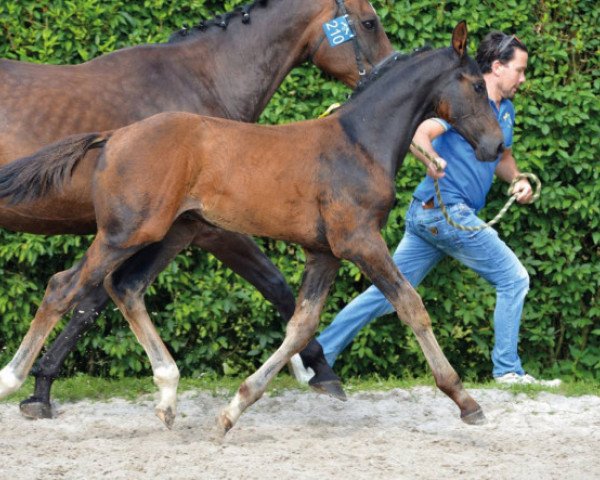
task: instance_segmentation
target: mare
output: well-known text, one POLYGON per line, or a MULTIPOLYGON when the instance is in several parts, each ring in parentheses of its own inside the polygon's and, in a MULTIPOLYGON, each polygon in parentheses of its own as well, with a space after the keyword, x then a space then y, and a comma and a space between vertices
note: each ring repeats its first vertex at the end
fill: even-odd
POLYGON ((373 81, 330 117, 278 126, 264 126, 178 112, 159 114, 115 131, 75 135, 0 169, 0 197, 23 206, 69 187, 71 172, 77 165, 93 172, 93 200, 98 232, 82 260, 69 270, 53 275, 28 332, 10 363, 0 371, 0 399, 19 388, 52 328, 86 293, 102 282, 151 359, 154 377, 160 391, 156 413, 168 426, 174 420, 177 368, 151 322, 143 301, 143 285, 120 283, 118 267, 142 249, 164 238, 178 218, 190 219, 251 235, 264 236, 300 244, 306 253, 306 266, 297 302, 281 347, 253 374, 244 381, 229 405, 219 415, 217 425, 223 435, 233 426, 243 411, 263 394, 268 384, 294 354, 304 348, 316 330, 320 313, 342 258, 354 262, 390 301, 401 320, 411 327, 432 370, 436 385, 459 406, 461 419, 473 425, 486 419, 478 403, 469 395, 436 341, 429 317, 418 294, 395 266, 380 232, 395 200, 395 178, 419 122, 433 114, 445 119, 473 146, 480 161, 492 161, 503 150, 503 136, 487 99, 484 81, 476 62, 466 54, 467 30, 463 21, 453 30, 451 47, 420 53, 403 61, 391 61, 373 81), (92 147, 103 147, 99 159, 84 155, 92 147))
MULTIPOLYGON (((290 69, 308 60, 350 86, 355 86, 364 72, 391 54, 392 48, 371 5, 365 0, 260 0, 190 29, 176 32, 167 44, 146 45, 120 50, 79 65, 42 65, 0 59, 0 166, 29 154, 47 144, 75 133, 115 129, 164 111, 184 111, 254 123, 290 69), (357 39, 333 48, 324 40, 323 23, 347 11, 353 23, 357 39)), ((277 309, 286 322, 294 311, 294 297, 283 276, 248 236, 223 230, 219 227, 187 218, 177 222, 165 238, 138 255, 122 272, 121 277, 150 283, 178 252, 192 243, 210 252, 256 287, 277 309)), ((0 203, 0 227, 17 231, 44 234, 88 234, 97 231, 91 192, 92 169, 82 163, 74 169, 72 182, 64 189, 24 207, 0 203)), ((35 418, 51 418, 50 388, 63 362, 85 330, 90 327, 110 299, 101 284, 78 300, 72 319, 35 368, 36 384, 33 396, 21 403, 22 414, 35 418)), ((340 384, 333 373, 334 382, 331 388, 334 395, 344 395, 340 384)), ((311 366, 316 370, 325 363, 322 359, 311 366)))

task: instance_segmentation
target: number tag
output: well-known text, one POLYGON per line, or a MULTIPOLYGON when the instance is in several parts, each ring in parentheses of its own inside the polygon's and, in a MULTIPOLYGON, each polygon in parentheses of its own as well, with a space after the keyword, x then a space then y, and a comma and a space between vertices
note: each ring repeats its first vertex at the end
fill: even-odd
POLYGON ((323 24, 323 29, 331 47, 337 46, 351 39, 355 36, 349 24, 347 15, 344 15, 331 20, 323 24))

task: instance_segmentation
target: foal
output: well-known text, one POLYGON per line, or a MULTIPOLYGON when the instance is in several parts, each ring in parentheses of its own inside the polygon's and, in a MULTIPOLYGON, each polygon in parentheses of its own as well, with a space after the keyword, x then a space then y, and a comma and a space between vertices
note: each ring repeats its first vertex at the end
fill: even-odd
MULTIPOLYGON (((277 88, 292 68, 308 60, 321 69, 351 86, 356 86, 361 74, 393 52, 375 11, 367 0, 256 0, 240 9, 185 31, 176 32, 167 44, 143 45, 116 51, 79 65, 42 65, 0 59, 0 165, 30 154, 47 144, 75 133, 116 129, 164 111, 183 111, 250 122, 255 122, 277 88), (354 24, 356 39, 335 47, 326 42, 323 24, 347 11, 354 24)), ((250 237, 189 219, 177 221, 161 242, 141 252, 121 269, 120 282, 150 282, 177 254, 191 243, 208 251, 256 287, 287 321, 294 312, 294 297, 283 276, 250 237)), ((0 203, 0 228, 43 234, 94 233, 96 225, 91 195, 91 169, 82 165, 73 171, 73 181, 57 194, 48 195, 25 207, 0 203)), ((79 300, 70 321, 35 368, 36 383, 34 396, 21 403, 21 412, 30 417, 51 417, 49 397, 51 384, 66 356, 110 300, 101 284, 79 300)))
POLYGON ((419 54, 408 60, 392 63, 381 73, 375 87, 364 89, 329 118, 279 126, 262 126, 182 113, 163 113, 116 131, 74 136, 0 170, 0 197, 19 197, 23 203, 59 186, 88 148, 106 142, 94 172, 94 204, 99 232, 82 261, 71 269, 53 276, 29 331, 11 362, 0 373, 0 398, 19 388, 51 328, 89 289, 102 282, 149 355, 161 395, 156 411, 163 420, 172 422, 175 412, 175 391, 169 377, 176 367, 154 328, 143 303, 142 290, 118 288, 112 272, 144 246, 162 240, 175 220, 181 217, 235 231, 300 243, 306 252, 306 268, 296 307, 283 344, 257 371, 243 382, 230 405, 221 412, 217 422, 223 434, 232 427, 245 409, 263 395, 268 383, 294 354, 304 347, 316 330, 319 315, 342 258, 354 262, 389 299, 401 320, 412 328, 431 367, 437 386, 458 404, 463 421, 477 424, 485 419, 482 410, 463 388, 461 381, 436 342, 429 317, 418 295, 394 265, 380 232, 394 203, 395 178, 418 124, 429 115, 442 116, 473 145, 480 160, 493 160, 502 150, 502 134, 489 105, 478 66, 466 53, 467 27, 463 21, 454 28, 451 47, 419 54), (23 193, 23 182, 37 186, 23 193))

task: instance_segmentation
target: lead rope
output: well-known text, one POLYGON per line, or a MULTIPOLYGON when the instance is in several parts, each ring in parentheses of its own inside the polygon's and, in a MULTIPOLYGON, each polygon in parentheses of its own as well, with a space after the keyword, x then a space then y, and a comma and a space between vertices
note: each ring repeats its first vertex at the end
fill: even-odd
MULTIPOLYGON (((475 227, 462 225, 454 221, 450 216, 442 199, 438 179, 434 179, 434 183, 437 200, 443 215, 448 224, 463 231, 478 231, 494 225, 503 217, 509 208, 516 200, 517 194, 512 192, 515 185, 520 179, 527 178, 535 184, 535 191, 531 199, 527 204, 534 203, 540 197, 541 191, 541 183, 538 177, 532 173, 519 173, 512 181, 508 189, 507 194, 510 198, 495 217, 491 221, 475 227)), ((442 170, 441 166, 438 161, 421 147, 413 142, 410 144, 435 165, 438 171, 442 170)))
MULTIPOLYGON (((517 194, 513 194, 512 191, 515 185, 520 179, 527 178, 535 184, 535 191, 531 200, 526 204, 531 204, 540 198, 541 190, 541 182, 535 174, 531 173, 519 173, 512 181, 508 189, 507 194, 510 198, 495 217, 491 221, 475 227, 462 225, 454 221, 450 216, 442 199, 438 179, 434 179, 434 183, 437 200, 443 215, 448 224, 463 231, 479 231, 498 223, 515 201, 517 194)), ((440 163, 420 146, 411 141, 411 145, 435 165, 438 171, 442 170, 440 163)), ((329 106, 326 111, 319 115, 318 118, 325 118, 342 105, 339 103, 335 103, 329 106)))

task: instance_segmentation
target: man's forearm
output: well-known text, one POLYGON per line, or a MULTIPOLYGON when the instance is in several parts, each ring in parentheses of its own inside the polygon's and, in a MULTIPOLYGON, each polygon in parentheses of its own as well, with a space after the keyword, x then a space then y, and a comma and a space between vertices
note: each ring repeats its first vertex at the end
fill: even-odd
POLYGON ((509 183, 520 173, 515 160, 510 149, 507 149, 502 155, 501 159, 497 165, 495 173, 500 179, 509 183))

